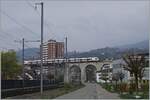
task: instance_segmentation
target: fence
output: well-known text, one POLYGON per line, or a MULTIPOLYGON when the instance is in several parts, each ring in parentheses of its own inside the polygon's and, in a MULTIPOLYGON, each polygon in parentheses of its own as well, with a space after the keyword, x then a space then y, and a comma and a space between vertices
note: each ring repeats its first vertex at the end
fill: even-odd
MULTIPOLYGON (((1 89, 8 89, 19 88, 23 88, 23 80, 1 80, 1 89)), ((24 87, 29 87, 40 86, 40 80, 24 80, 24 87)), ((58 84, 60 83, 60 81, 48 80, 43 80, 43 85, 45 86, 49 85, 58 84)))

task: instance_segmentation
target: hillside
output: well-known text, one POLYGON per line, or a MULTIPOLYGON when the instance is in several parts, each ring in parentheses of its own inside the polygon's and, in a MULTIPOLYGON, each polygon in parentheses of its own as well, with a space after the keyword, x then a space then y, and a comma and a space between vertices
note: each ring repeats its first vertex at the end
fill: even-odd
MULTIPOLYGON (((34 59, 39 58, 40 49, 38 48, 28 48, 24 50, 25 59, 34 59)), ((17 54, 18 59, 21 60, 22 55, 22 51, 18 51, 17 54)))
MULTIPOLYGON (((149 42, 150 41, 147 40, 143 41, 133 44, 124 45, 116 47, 107 47, 98 49, 94 49, 87 52, 68 52, 68 56, 71 57, 95 57, 95 56, 100 58, 101 59, 106 59, 104 58, 113 59, 111 58, 115 59, 119 58, 124 54, 130 51, 131 51, 135 50, 133 51, 137 53, 142 53, 149 52, 149 42)), ((39 50, 40 52, 39 48, 29 48, 25 49, 25 59, 38 59, 39 57, 39 50)), ((19 59, 21 59, 21 55, 22 51, 18 51, 17 54, 19 59)))
POLYGON ((124 49, 138 48, 139 49, 149 49, 149 40, 145 40, 137 43, 124 45, 118 46, 117 47, 117 48, 124 49))

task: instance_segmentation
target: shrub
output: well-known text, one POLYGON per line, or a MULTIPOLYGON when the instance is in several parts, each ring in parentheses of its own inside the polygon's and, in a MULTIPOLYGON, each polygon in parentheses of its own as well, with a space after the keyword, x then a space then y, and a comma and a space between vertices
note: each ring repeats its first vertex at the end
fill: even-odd
POLYGON ((108 91, 113 92, 114 90, 114 86, 111 84, 102 84, 100 85, 108 91))
POLYGON ((110 84, 106 85, 106 90, 111 91, 112 87, 112 85, 108 85, 110 84))
POLYGON ((71 84, 65 83, 64 86, 65 90, 68 90, 72 88, 74 86, 71 84))
POLYGON ((135 90, 136 92, 136 87, 135 83, 130 83, 129 92, 131 95, 135 90))
POLYGON ((111 85, 114 87, 114 91, 118 92, 119 90, 120 92, 120 87, 119 89, 120 85, 118 84, 116 85, 111 85))
POLYGON ((127 83, 123 83, 119 85, 119 88, 120 92, 128 92, 128 84, 127 83))
POLYGON ((149 83, 144 83, 146 84, 141 84, 141 91, 146 92, 150 91, 149 90, 149 83))

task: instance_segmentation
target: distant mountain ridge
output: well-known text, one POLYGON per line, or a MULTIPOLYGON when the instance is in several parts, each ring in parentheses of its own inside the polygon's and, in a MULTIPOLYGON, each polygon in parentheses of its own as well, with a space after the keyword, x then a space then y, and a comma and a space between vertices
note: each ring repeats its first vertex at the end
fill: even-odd
MULTIPOLYGON (((113 47, 107 47, 98 49, 94 49, 86 52, 68 52, 68 56, 71 57, 95 57, 95 56, 100 58, 101 59, 109 58, 110 59, 117 59, 119 58, 126 52, 133 50, 138 53, 143 53, 147 52, 145 53, 149 52, 149 40, 145 40, 137 43, 125 45, 113 47)), ((26 49, 25 50, 25 59, 39 59, 39 55, 40 49, 38 48, 28 48, 26 49)), ((21 59, 21 57, 22 51, 18 51, 17 54, 18 58, 21 59)))
POLYGON ((136 53, 148 53, 149 51, 149 40, 145 40, 137 43, 124 45, 120 46, 112 47, 107 47, 99 49, 94 49, 87 52, 80 52, 82 53, 76 52, 72 52, 68 53, 69 57, 90 57, 88 56, 93 57, 95 56, 100 58, 101 59, 107 59, 105 58, 112 59, 117 59, 122 57, 122 55, 128 52, 133 51, 136 53))
MULTIPOLYGON (((24 53, 25 57, 23 58, 28 59, 34 59, 39 58, 40 50, 40 48, 28 48, 24 50, 24 53)), ((20 50, 17 52, 17 56, 19 60, 21 60, 22 54, 22 50, 20 50)))
POLYGON ((149 40, 145 40, 143 41, 131 44, 121 45, 122 46, 117 46, 117 48, 124 49, 136 48, 141 49, 149 49, 149 40))

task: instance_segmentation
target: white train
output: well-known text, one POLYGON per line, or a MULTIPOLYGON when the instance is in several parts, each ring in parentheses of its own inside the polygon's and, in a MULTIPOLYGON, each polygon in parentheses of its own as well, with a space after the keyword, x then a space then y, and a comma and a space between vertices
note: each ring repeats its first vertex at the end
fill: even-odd
MULTIPOLYGON (((89 57, 85 58, 70 58, 66 60, 67 59, 53 59, 43 60, 43 63, 58 63, 67 62, 65 61, 70 62, 80 62, 93 61, 99 61, 99 58, 97 57, 89 57)), ((23 62, 26 64, 40 64, 40 60, 29 60, 27 61, 23 62)))
POLYGON ((93 61, 99 61, 99 58, 97 57, 89 57, 85 58, 70 58, 68 59, 70 63, 71 62, 80 62, 93 61))

